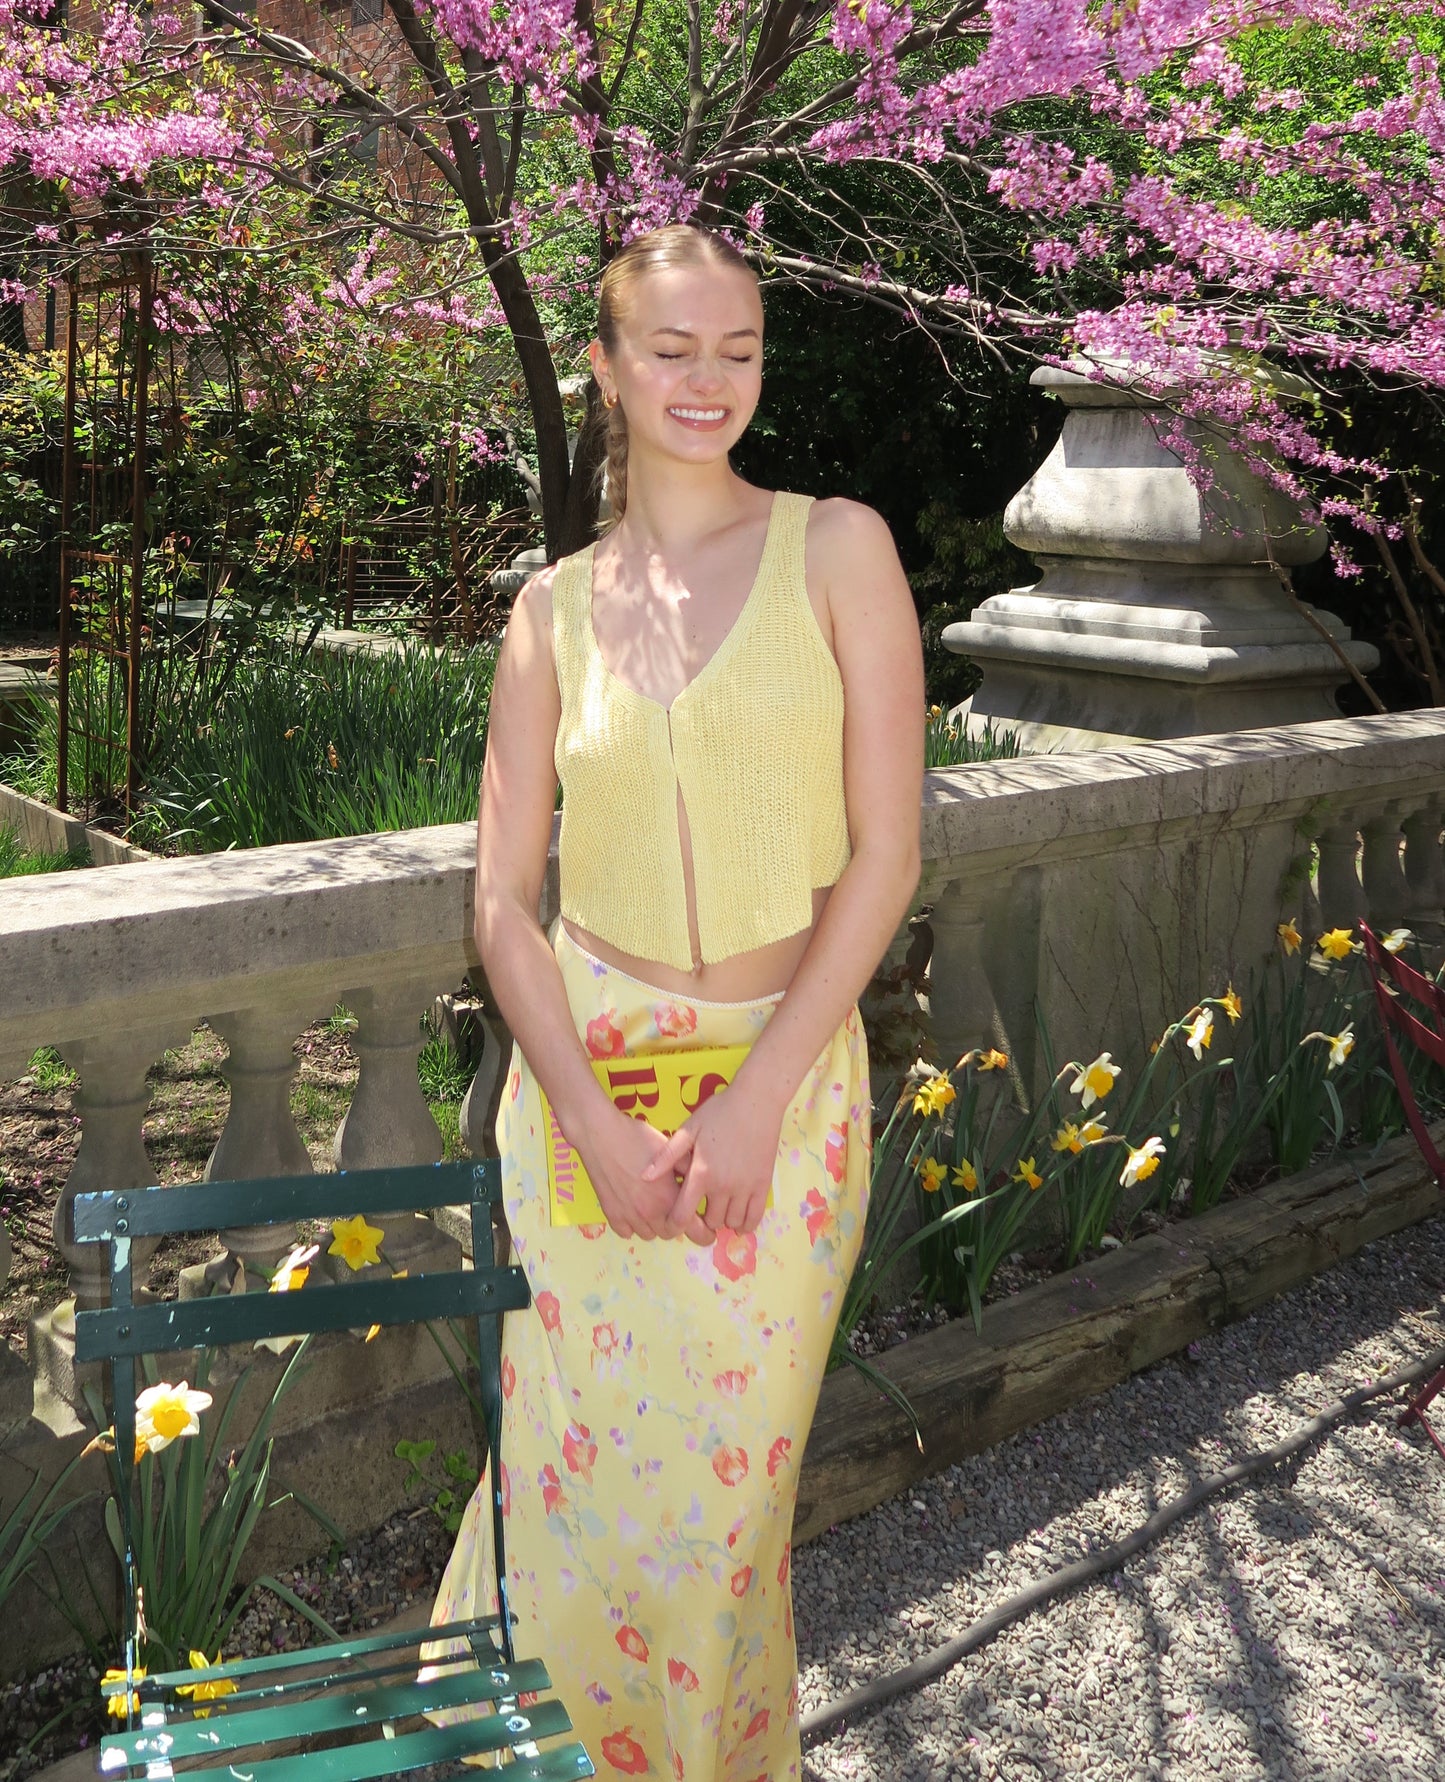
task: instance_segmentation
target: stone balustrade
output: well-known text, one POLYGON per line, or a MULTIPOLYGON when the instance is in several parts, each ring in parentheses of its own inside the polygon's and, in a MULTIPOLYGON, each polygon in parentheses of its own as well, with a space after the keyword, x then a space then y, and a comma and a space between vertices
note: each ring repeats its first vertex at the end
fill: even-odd
MULTIPOLYGON (((1058 1056, 1137 1055, 1162 1024, 1231 980, 1241 987, 1276 945, 1275 923, 1293 914, 1307 934, 1363 916, 1429 933, 1445 932, 1445 711, 1245 731, 1100 753, 1040 757, 930 774, 921 815, 930 964, 927 995, 933 1057, 950 1062, 974 1043, 1001 1043, 1016 1060, 1022 1086, 1037 1079, 1036 1006, 1058 1056)), ((423 1161, 440 1155, 439 1135, 416 1083, 421 1013, 470 968, 472 827, 462 826, 128 866, 0 885, 0 1080, 20 1075, 35 1048, 52 1044, 77 1071, 81 1145, 57 1211, 55 1236, 79 1304, 101 1302, 106 1287, 98 1256, 69 1237, 69 1202, 85 1188, 141 1185, 152 1178, 142 1135, 149 1066, 205 1018, 226 1041, 230 1110, 207 1176, 304 1174, 311 1166, 288 1109, 295 1037, 342 1001, 356 1014, 360 1080, 334 1145, 341 1166, 423 1161)), ((76 1429, 80 1392, 70 1350, 74 1302, 34 1322, 28 1355, 34 1414, 58 1434, 76 1429)), ((189 1290, 257 1284, 280 1253, 269 1234, 238 1229, 221 1233, 222 1258, 189 1290)), ((507 1036, 494 1022, 462 1125, 469 1144, 484 1148, 507 1036)), ((439 1223, 414 1220, 388 1227, 386 1247, 393 1265, 420 1268, 448 1242, 439 1223)), ((919 940, 918 925, 902 932, 865 1008, 886 1004, 890 971, 919 940)), ((555 909, 555 860, 542 914, 555 909)))

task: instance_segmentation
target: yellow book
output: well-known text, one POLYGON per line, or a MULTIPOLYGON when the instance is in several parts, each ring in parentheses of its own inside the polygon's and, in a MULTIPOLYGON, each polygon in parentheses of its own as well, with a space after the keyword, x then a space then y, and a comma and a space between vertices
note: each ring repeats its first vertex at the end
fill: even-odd
MULTIPOLYGON (((700 1106, 731 1083, 750 1049, 746 1046, 678 1050, 654 1055, 591 1060, 592 1068, 602 1088, 620 1111, 641 1120, 670 1137, 700 1106)), ((547 1128, 548 1179, 551 1223, 556 1226, 605 1223, 605 1217, 580 1155, 564 1134, 544 1093, 542 1099, 547 1128)))

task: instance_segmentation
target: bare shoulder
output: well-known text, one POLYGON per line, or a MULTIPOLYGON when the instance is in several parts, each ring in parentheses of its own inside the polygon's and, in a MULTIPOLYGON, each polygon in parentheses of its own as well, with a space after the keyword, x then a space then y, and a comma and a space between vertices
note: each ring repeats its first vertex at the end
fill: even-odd
POLYGON ((830 610, 836 615, 845 608, 892 612, 905 603, 911 610, 912 598, 890 530, 881 515, 867 505, 847 498, 837 497, 817 500, 810 516, 807 539, 809 569, 823 586, 830 610))
POLYGON ((843 561, 859 550, 881 552, 896 558, 896 551, 890 530, 880 514, 866 504, 844 497, 830 497, 816 500, 809 518, 809 542, 817 544, 821 555, 843 561))

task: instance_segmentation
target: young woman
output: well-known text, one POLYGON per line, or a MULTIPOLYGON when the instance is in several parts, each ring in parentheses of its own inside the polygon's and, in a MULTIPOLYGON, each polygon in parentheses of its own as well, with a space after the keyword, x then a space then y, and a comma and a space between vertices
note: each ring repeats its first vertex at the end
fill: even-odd
MULTIPOLYGON (((725 1782, 781 1782, 800 1773, 789 1557, 797 1475, 840 1300, 861 1243, 868 1183, 870 1102, 858 997, 905 914, 918 877, 924 691, 915 611, 886 526, 866 507, 753 488, 728 463, 760 400, 764 321, 757 281, 743 257, 716 236, 678 225, 634 239, 606 270, 591 361, 606 409, 608 484, 616 522, 598 543, 535 576, 517 599, 497 666, 479 818, 475 935, 492 992, 516 1040, 498 1122, 508 1222, 534 1301, 505 1328, 503 1474, 510 1589, 519 1652, 542 1652, 600 1774, 725 1782), (592 1060, 749 1045, 734 1078, 668 1138, 603 1093, 592 1060), (550 1219, 543 1094, 594 1183, 606 1223, 555 1226, 550 1219), (549 939, 536 919, 561 778, 560 921, 549 939)), ((493 1611, 486 1488, 472 1500, 433 1619, 493 1611)))

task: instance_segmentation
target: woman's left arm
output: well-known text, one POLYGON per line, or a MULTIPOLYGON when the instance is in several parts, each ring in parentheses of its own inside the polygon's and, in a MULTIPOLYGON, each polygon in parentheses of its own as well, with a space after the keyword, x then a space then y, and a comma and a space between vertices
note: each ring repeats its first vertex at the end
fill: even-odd
POLYGON ((652 1164, 659 1175, 692 1152, 670 1227, 680 1232, 703 1196, 709 1229, 754 1230, 764 1211, 783 1117, 794 1094, 871 977, 906 914, 919 880, 924 727, 924 687, 920 637, 913 600, 887 526, 874 511, 849 500, 819 503, 807 532, 809 580, 825 589, 835 652, 844 686, 843 770, 852 856, 830 895, 788 989, 726 1094, 704 1105, 652 1164))

